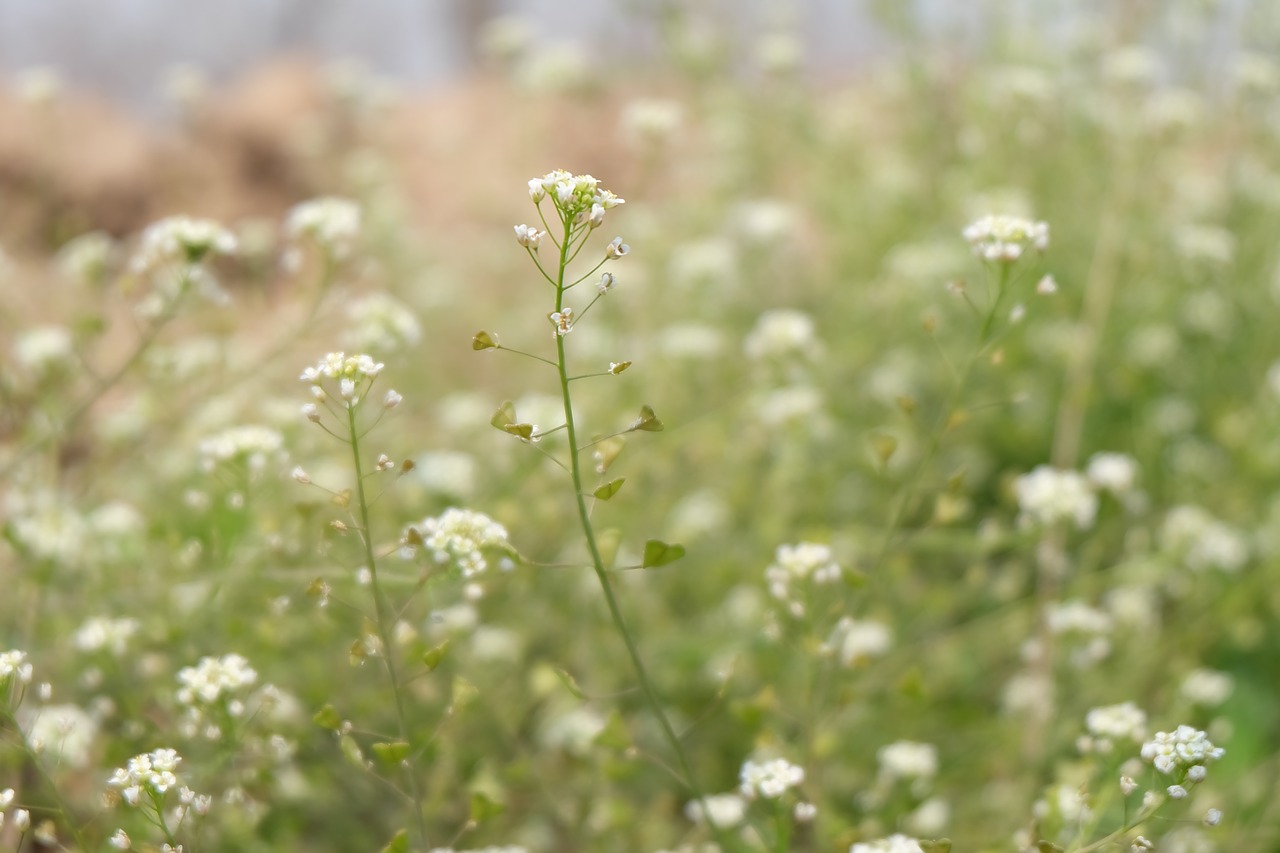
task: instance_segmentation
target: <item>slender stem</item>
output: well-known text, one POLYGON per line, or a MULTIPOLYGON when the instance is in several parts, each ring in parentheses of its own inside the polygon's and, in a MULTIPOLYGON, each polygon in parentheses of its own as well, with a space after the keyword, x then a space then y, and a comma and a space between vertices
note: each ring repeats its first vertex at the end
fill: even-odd
POLYGON ((30 748, 14 713, 6 706, 0 714, 0 721, 15 732, 22 751, 31 768, 36 772, 47 788, 58 810, 62 815, 77 845, 82 849, 88 849, 80 827, 76 825, 75 819, 68 805, 62 796, 54 780, 42 763, 39 756, 30 748))
MULTIPOLYGON (((564 335, 556 334, 558 369, 569 449, 570 472, 581 526, 591 558, 591 564, 599 583, 615 628, 622 638, 644 696, 667 741, 675 754, 686 788, 699 803, 708 825, 722 850, 736 850, 740 848, 733 836, 714 821, 702 790, 698 784, 680 738, 666 715, 656 689, 645 668, 635 639, 622 613, 599 548, 583 488, 580 454, 569 386, 570 381, 566 356, 564 335)), ((566 288, 564 282, 573 235, 572 222, 563 216, 564 239, 560 243, 560 257, 557 278, 556 311, 561 312, 566 288)))
POLYGON ((190 287, 190 269, 182 274, 177 293, 141 336, 129 356, 114 370, 104 377, 99 378, 93 388, 63 420, 59 428, 50 430, 27 444, 0 472, 0 477, 6 477, 34 452, 55 441, 64 438, 106 393, 113 387, 140 361, 167 325, 176 317, 179 308, 190 287))
POLYGON ((937 452, 971 378, 973 370, 979 357, 986 349, 990 341, 991 331, 1007 287, 1009 275, 1009 264, 1000 264, 996 293, 985 315, 974 346, 955 381, 932 432, 925 450, 917 462, 892 509, 869 573, 869 577, 878 577, 881 566, 888 553, 904 516, 915 496, 925 471, 937 452))
MULTIPOLYGON (((407 743, 409 729, 403 694, 393 656, 394 647, 388 608, 379 583, 376 558, 372 542, 368 502, 366 497, 356 417, 356 407, 348 407, 348 424, 355 476, 358 506, 360 514, 361 536, 365 551, 365 557, 370 574, 370 584, 375 606, 377 627, 382 649, 382 655, 394 697, 400 738, 407 743)), ((422 797, 416 774, 411 767, 405 767, 413 799, 413 811, 423 845, 429 845, 427 828, 422 806, 422 797)))

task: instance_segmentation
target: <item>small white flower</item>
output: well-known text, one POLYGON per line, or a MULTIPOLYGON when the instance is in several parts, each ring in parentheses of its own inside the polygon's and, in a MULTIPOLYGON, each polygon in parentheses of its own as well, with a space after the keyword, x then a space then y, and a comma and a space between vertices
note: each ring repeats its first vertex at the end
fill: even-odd
POLYGON ((599 293, 603 295, 610 291, 615 286, 616 278, 612 273, 605 271, 602 275, 600 280, 596 286, 599 293))
POLYGON ((1042 251, 1048 247, 1049 232, 1047 223, 1028 220, 1020 217, 988 215, 972 223, 964 229, 963 235, 973 248, 975 254, 987 261, 1010 263, 1017 260, 1028 247, 1042 251))
POLYGON ((286 218, 285 231, 290 238, 296 240, 309 239, 336 259, 343 259, 349 255, 361 231, 361 210, 358 204, 345 198, 323 197, 301 203, 292 208, 286 218))
POLYGON ((753 800, 758 796, 767 799, 776 799, 781 796, 789 789, 797 786, 803 782, 805 774, 803 768, 780 758, 760 763, 749 760, 742 766, 740 774, 740 790, 743 796, 753 800))
POLYGON ((126 850, 131 849, 132 845, 131 839, 123 829, 117 829, 109 840, 109 844, 116 849, 126 850))
POLYGON ((1173 785, 1168 787, 1167 792, 1170 797, 1175 800, 1185 798, 1188 792, 1182 785, 1173 785))
POLYGON ((882 774, 892 779, 927 779, 936 775, 938 768, 937 750, 933 744, 906 741, 899 741, 881 748, 876 754, 882 774))
POLYGON ((1127 775, 1122 775, 1120 779, 1120 786, 1122 793, 1125 797, 1129 796, 1138 786, 1137 782, 1131 777, 1127 775))
POLYGON ((393 389, 389 389, 384 397, 383 404, 385 409, 392 409, 399 405, 403 399, 402 395, 393 389))
POLYGON ((573 309, 565 306, 561 311, 553 313, 549 315, 557 336, 563 336, 572 331, 573 325, 573 309))
POLYGON ((1077 528, 1086 529, 1092 526, 1097 512, 1098 500, 1088 480, 1078 472, 1058 469, 1047 465, 1040 465, 1029 473, 1021 476, 1015 481, 1014 488, 1021 512, 1020 519, 1024 524, 1050 525, 1065 521, 1073 521, 1077 528))
POLYGON ((520 246, 534 250, 538 249, 542 240, 548 233, 544 230, 539 230, 535 227, 524 224, 514 226, 516 238, 520 246))
POLYGON ((1206 826, 1213 827, 1218 825, 1222 818, 1223 814, 1220 809, 1211 808, 1204 814, 1203 822, 1206 826))
POLYGON ((614 238, 606 248, 606 257, 609 259, 618 259, 627 255, 630 251, 630 246, 622 241, 622 237, 619 236, 614 238))
MULTIPOLYGON (((729 828, 740 824, 745 816, 747 805, 741 796, 731 793, 706 796, 704 800, 706 809, 715 825, 720 828, 729 828)), ((686 804, 685 814, 691 822, 702 824, 706 822, 702 802, 695 800, 686 804)))
POLYGON ((1124 495, 1133 490, 1137 478, 1138 468, 1137 462, 1131 456, 1121 453, 1099 452, 1090 458, 1086 471, 1086 476, 1097 488, 1109 491, 1116 495, 1124 495))

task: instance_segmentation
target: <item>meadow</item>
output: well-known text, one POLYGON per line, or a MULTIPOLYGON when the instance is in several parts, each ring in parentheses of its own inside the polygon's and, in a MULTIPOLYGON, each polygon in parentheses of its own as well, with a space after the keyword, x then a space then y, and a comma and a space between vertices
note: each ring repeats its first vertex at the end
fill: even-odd
POLYGON ((810 73, 798 35, 784 27, 739 41, 684 6, 671 6, 653 64, 609 64, 607 44, 571 51, 510 18, 485 29, 483 74, 435 92, 404 91, 357 66, 282 62, 220 87, 183 68, 167 77, 172 120, 146 124, 37 70, 4 82, 0 105, 0 851, 265 851, 1026 852, 1280 850, 1280 338, 1280 15, 1261 2, 1234 21, 1234 49, 1218 50, 1212 3, 1101 5, 1064 31, 1042 17, 985 12, 976 38, 939 41, 884 3, 896 50, 841 80, 810 73))

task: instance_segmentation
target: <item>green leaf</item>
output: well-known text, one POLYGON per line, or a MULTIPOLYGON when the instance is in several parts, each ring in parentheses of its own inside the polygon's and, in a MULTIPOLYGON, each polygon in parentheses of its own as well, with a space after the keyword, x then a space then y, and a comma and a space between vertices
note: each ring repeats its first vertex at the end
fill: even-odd
POLYGON ((491 419, 490 424, 497 429, 504 430, 507 425, 516 422, 516 413, 513 401, 505 401, 495 413, 491 419))
POLYGON ((473 337, 472 344, 473 350, 479 351, 489 349, 495 349, 500 347, 497 336, 483 330, 476 333, 473 337))
POLYGON ((478 823, 501 814, 505 811, 505 805, 494 800, 484 793, 479 791, 475 791, 471 793, 469 820, 478 823))
POLYGON ((332 704, 327 704, 314 715, 313 722, 319 726, 335 732, 340 729, 342 724, 342 719, 332 704))
POLYGON ((617 478, 595 489, 592 494, 596 498, 600 500, 608 500, 617 493, 625 482, 625 478, 617 478))
POLYGON ((408 755, 410 751, 410 745, 402 740, 393 742, 380 742, 372 744, 371 748, 379 760, 390 766, 395 766, 401 763, 408 755))
POLYGON ((449 640, 445 641, 425 652, 422 657, 422 661, 429 671, 434 671, 442 661, 449 645, 449 640))
POLYGON ((585 695, 576 681, 573 675, 563 668, 556 667, 555 672, 557 676, 568 691, 576 698, 580 700, 585 699, 585 695))
POLYGON ((930 840, 920 840, 917 842, 923 853, 950 853, 952 846, 951 840, 947 838, 930 840))
POLYGON ((642 568, 654 568, 669 564, 678 560, 684 556, 686 552, 684 546, 677 544, 670 544, 654 539, 645 542, 642 564, 642 568))
POLYGON ((381 853, 408 853, 409 848, 408 835, 407 830, 401 829, 396 834, 381 851, 381 853))
POLYGON ((1040 840, 1036 842, 1036 849, 1042 853, 1063 853, 1064 848, 1061 846, 1046 840, 1040 840))
POLYGON ((629 426, 628 431, 661 431, 665 428, 661 420, 657 418, 652 408, 647 405, 642 405, 641 410, 640 417, 629 426))

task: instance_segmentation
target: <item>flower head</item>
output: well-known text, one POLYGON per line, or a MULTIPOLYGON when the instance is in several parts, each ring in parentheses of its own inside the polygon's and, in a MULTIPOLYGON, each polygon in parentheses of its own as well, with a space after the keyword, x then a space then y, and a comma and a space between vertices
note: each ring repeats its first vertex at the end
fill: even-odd
MULTIPOLYGON (((359 403, 362 393, 383 369, 384 364, 373 360, 371 356, 364 354, 347 356, 342 352, 331 352, 315 364, 304 369, 300 375, 300 380, 311 384, 313 396, 319 399, 333 395, 332 382, 337 381, 337 397, 342 398, 346 407, 353 407, 359 403), (330 387, 325 388, 326 380, 330 387)), ((311 420, 311 412, 306 414, 311 420)))
POLYGON ((525 224, 514 226, 517 243, 522 246, 537 251, 543 238, 547 236, 547 232, 525 224))
POLYGON ((358 204, 346 199, 334 197, 321 197, 298 204, 291 209, 286 217, 284 229, 287 236, 296 241, 311 241, 332 257, 339 260, 346 258, 350 253, 361 231, 361 210, 358 204))
POLYGON ((598 179, 590 175, 575 175, 563 170, 555 170, 539 178, 531 179, 528 183, 530 196, 535 204, 540 204, 544 198, 550 198, 558 211, 566 220, 575 224, 587 223, 592 229, 602 222, 606 211, 624 203, 624 199, 618 197, 613 193, 600 187, 598 179))
POLYGON ((1181 782, 1197 782, 1203 780, 1206 766, 1222 757, 1225 751, 1219 747, 1215 747, 1204 732, 1187 725, 1180 725, 1174 732, 1157 732, 1152 740, 1142 746, 1141 757, 1152 764, 1156 770, 1181 782))
POLYGON ((1023 523, 1049 525, 1064 521, 1073 521, 1078 528, 1086 529, 1092 526, 1099 502, 1087 478, 1077 472, 1041 465, 1016 480, 1014 487, 1021 512, 1020 518, 1023 523))
POLYGON ((1049 229, 1047 224, 1018 217, 1003 215, 987 215, 972 223, 964 229, 963 236, 971 245, 975 254, 985 260, 1009 263, 1017 260, 1029 247, 1041 251, 1047 248, 1049 239, 1049 229))
POLYGON ((410 557, 415 553, 419 543, 430 552, 436 563, 457 565, 464 577, 470 577, 487 569, 486 551, 510 551, 506 528, 482 513, 452 507, 439 516, 427 518, 406 530, 401 543, 401 556, 410 557))
POLYGON ((805 774, 802 767, 792 764, 784 759, 779 758, 759 763, 749 760, 743 764, 740 773, 740 790, 743 796, 749 799, 760 797, 767 799, 776 799, 781 796, 789 789, 797 786, 803 782, 805 774))
POLYGON ((133 272, 142 273, 170 263, 198 265, 214 254, 234 254, 239 246, 234 234, 218 223, 207 219, 198 219, 185 216, 173 216, 159 221, 147 227, 143 233, 138 251, 132 262, 133 272))

